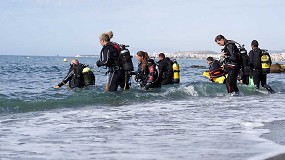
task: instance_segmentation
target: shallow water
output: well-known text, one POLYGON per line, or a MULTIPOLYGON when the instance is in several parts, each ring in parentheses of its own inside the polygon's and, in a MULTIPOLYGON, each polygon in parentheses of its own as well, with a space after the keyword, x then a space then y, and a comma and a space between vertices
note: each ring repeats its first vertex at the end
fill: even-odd
MULTIPOLYGON (((107 78, 104 74, 104 69, 100 69, 100 72, 96 72, 96 86, 85 89, 70 90, 64 87, 58 90, 51 87, 61 81, 67 72, 69 63, 63 63, 63 57, 37 57, 11 56, 0 56, 0 69, 2 74, 0 88, 0 155, 1 159, 140 159, 207 159, 263 159, 269 155, 285 151, 284 147, 267 139, 261 138, 261 134, 269 132, 269 130, 260 128, 266 122, 283 119, 284 107, 285 80, 283 74, 268 74, 268 82, 278 94, 268 94, 264 92, 257 92, 245 86, 238 86, 245 96, 235 97, 227 96, 225 85, 212 83, 202 76, 203 69, 190 68, 191 65, 207 65, 203 60, 178 60, 181 68, 181 84, 145 91, 138 89, 133 81, 131 90, 126 92, 104 93, 104 84, 107 78)), ((93 66, 97 58, 80 58, 79 61, 93 66)))

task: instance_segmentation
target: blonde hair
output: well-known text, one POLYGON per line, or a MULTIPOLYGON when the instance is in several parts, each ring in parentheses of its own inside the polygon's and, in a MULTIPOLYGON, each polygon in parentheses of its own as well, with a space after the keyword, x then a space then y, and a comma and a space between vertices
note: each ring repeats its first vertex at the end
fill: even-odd
POLYGON ((101 36, 99 38, 101 41, 110 42, 110 38, 108 34, 106 33, 105 33, 101 34, 101 36))
POLYGON ((114 32, 110 31, 105 33, 109 36, 110 39, 112 39, 114 34, 112 33, 114 32))
POLYGON ((149 59, 148 53, 143 51, 138 51, 137 54, 138 56, 142 57, 142 61, 141 64, 142 62, 141 69, 143 72, 146 68, 148 59, 149 59))

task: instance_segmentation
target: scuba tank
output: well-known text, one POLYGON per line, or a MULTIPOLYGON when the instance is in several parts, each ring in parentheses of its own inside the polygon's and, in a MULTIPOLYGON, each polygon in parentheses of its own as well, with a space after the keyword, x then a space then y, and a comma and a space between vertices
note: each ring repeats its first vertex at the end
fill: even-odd
POLYGON ((173 83, 179 83, 180 81, 180 74, 179 71, 180 73, 179 66, 179 65, 175 59, 172 66, 173 70, 173 83))
POLYGON ((131 84, 130 77, 131 77, 130 73, 134 70, 132 59, 133 56, 130 55, 130 51, 125 47, 130 47, 127 45, 120 45, 121 49, 119 57, 121 63, 125 73, 124 84, 124 90, 129 89, 129 87, 131 84))
POLYGON ((270 58, 269 53, 264 50, 262 50, 261 57, 261 62, 262 72, 266 74, 269 73, 270 73, 270 65, 271 67, 270 60, 271 62, 270 58))
POLYGON ((126 45, 121 45, 120 58, 120 60, 122 64, 124 70, 127 71, 133 71, 134 69, 132 61, 132 55, 131 57, 129 50, 125 47, 129 47, 126 45))
POLYGON ((84 81, 84 85, 86 86, 91 85, 95 85, 95 77, 93 73, 90 68, 86 67, 85 67, 82 72, 84 81))

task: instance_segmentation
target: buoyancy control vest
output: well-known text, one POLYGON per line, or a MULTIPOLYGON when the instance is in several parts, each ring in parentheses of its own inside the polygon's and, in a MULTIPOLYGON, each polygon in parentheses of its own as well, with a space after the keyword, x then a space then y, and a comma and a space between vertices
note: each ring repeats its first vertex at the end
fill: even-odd
POLYGON ((125 71, 133 71, 134 69, 132 60, 133 56, 131 56, 130 51, 126 48, 130 46, 126 45, 119 45, 118 43, 112 42, 113 47, 114 47, 117 52, 116 58, 114 58, 115 60, 115 65, 118 66, 122 67, 124 70, 125 71))
POLYGON ((209 68, 210 79, 211 79, 223 76, 225 75, 225 73, 222 67, 221 66, 220 62, 216 60, 211 64, 210 70, 209 68))
POLYGON ((271 59, 269 53, 268 54, 267 50, 260 50, 262 51, 260 56, 261 64, 262 72, 265 74, 270 73, 271 59))
POLYGON ((164 80, 170 81, 168 82, 170 83, 172 82, 173 74, 173 70, 172 66, 173 62, 169 59, 171 58, 165 57, 167 58, 163 58, 163 59, 158 61, 157 64, 158 62, 158 66, 161 78, 164 80))
POLYGON ((158 81, 159 77, 159 70, 156 65, 153 59, 149 59, 148 62, 147 67, 148 65, 149 73, 148 78, 148 82, 150 82, 154 83, 158 81))
POLYGON ((116 67, 114 66, 120 67, 122 66, 120 62, 119 57, 120 49, 119 49, 117 44, 112 42, 108 42, 102 49, 101 51, 100 58, 101 62, 103 59, 103 53, 106 56, 107 53, 107 58, 106 67, 116 67))
POLYGON ((243 58, 246 58, 247 52, 243 45, 240 44, 232 40, 227 40, 227 41, 223 50, 226 54, 228 56, 232 56, 229 51, 227 47, 231 44, 234 45, 233 52, 235 52, 236 53, 235 58, 237 60, 231 60, 226 58, 225 61, 226 64, 225 65, 226 68, 235 69, 239 69, 240 67, 245 68, 245 66, 248 66, 248 58, 247 60, 243 58))
POLYGON ((72 88, 77 87, 81 88, 84 87, 84 80, 82 72, 83 70, 83 65, 81 64, 77 65, 76 65, 72 67, 72 69, 74 72, 74 73, 70 81, 69 82, 69 86, 72 88))
POLYGON ((147 80, 149 72, 149 69, 146 65, 146 67, 143 71, 142 66, 144 64, 140 63, 138 66, 138 70, 136 75, 135 77, 135 81, 138 82, 143 86, 147 83, 147 80))

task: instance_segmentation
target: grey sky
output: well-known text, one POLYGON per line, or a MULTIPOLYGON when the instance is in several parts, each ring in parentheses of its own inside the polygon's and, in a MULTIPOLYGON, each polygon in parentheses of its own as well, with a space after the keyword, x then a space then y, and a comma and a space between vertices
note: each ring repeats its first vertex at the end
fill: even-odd
POLYGON ((215 36, 222 33, 226 38, 235 40, 246 45, 246 49, 250 49, 250 43, 253 39, 257 39, 260 43, 261 48, 266 48, 272 50, 278 50, 285 49, 284 39, 285 35, 284 29, 285 1, 281 0, 179 0, 142 0, 138 1, 134 0, 124 0, 120 1, 110 0, 8 0, 0 0, 0 55, 8 54, 25 55, 68 55, 73 56, 77 54, 99 54, 101 47, 98 39, 101 33, 112 30, 114 33, 114 42, 129 44, 130 48, 133 53, 142 50, 149 52, 167 52, 197 50, 211 50, 219 52, 221 48, 214 43, 215 36))

